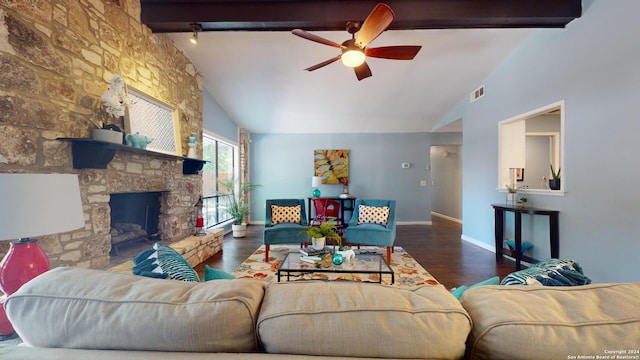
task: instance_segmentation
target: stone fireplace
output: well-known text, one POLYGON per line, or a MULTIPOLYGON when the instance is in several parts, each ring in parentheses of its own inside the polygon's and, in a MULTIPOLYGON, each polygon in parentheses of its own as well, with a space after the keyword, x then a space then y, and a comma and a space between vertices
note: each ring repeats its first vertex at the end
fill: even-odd
MULTIPOLYGON (((186 154, 189 134, 202 132, 202 79, 197 69, 166 35, 153 33, 140 22, 140 1, 91 1, 50 3, 17 1, 0 3, 0 66, 6 70, 0 74, 0 171, 20 173, 78 173, 85 217, 85 227, 74 231, 38 237, 39 243, 49 258, 52 267, 68 265, 90 268, 107 268, 110 262, 111 236, 111 193, 156 192, 162 193, 157 231, 163 242, 182 241, 194 233, 193 207, 202 192, 202 176, 183 174, 183 160, 150 153, 137 153, 118 150, 106 168, 73 168, 72 143, 57 138, 89 138, 97 120, 104 119, 105 112, 100 96, 104 93, 113 74, 119 74, 130 87, 161 101, 176 111, 179 129, 178 155, 186 154)), ((0 241, 0 257, 6 253, 9 244, 0 241)), ((196 153, 201 157, 202 151, 200 143, 196 153)))

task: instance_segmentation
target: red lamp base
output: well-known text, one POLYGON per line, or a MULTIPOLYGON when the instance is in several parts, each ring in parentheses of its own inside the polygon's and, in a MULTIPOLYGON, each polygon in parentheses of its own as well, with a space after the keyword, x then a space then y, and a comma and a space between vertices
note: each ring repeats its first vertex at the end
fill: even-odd
MULTIPOLYGON (((38 245, 37 240, 28 238, 23 238, 18 241, 12 242, 8 253, 0 263, 0 289, 7 296, 11 295, 19 289, 25 283, 39 275, 49 270, 49 261, 46 255, 38 245)), ((0 335, 9 335, 13 333, 13 329, 6 315, 3 307, 0 311, 0 335)))

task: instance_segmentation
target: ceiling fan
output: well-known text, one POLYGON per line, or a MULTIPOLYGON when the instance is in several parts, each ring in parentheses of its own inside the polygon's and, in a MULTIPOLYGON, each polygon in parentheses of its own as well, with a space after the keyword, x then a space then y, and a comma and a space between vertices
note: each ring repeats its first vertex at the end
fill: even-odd
POLYGON ((353 67, 357 78, 361 80, 373 75, 365 60, 367 56, 371 57, 396 60, 412 60, 420 50, 422 46, 389 46, 373 48, 367 48, 367 46, 389 27, 395 18, 395 14, 387 4, 378 3, 362 24, 360 21, 353 21, 347 22, 346 29, 353 37, 339 44, 319 36, 300 29, 291 30, 293 34, 306 39, 326 45, 342 49, 342 54, 330 59, 305 69, 308 71, 313 71, 323 67, 341 59, 344 64, 349 67, 353 67))

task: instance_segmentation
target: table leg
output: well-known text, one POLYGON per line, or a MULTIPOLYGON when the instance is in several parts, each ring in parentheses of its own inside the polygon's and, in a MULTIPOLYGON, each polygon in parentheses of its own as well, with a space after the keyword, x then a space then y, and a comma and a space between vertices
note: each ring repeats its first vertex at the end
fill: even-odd
POLYGON ((504 212, 501 210, 496 208, 494 212, 495 212, 494 219, 494 224, 495 246, 496 262, 500 262, 502 259, 502 244, 504 240, 503 235, 504 237, 504 212))
POLYGON ((550 227, 550 249, 552 258, 559 258, 559 223, 558 214, 556 213, 550 215, 549 221, 550 227))
POLYGON ((514 212, 515 220, 515 250, 516 270, 521 270, 522 242, 522 217, 520 212, 514 212))

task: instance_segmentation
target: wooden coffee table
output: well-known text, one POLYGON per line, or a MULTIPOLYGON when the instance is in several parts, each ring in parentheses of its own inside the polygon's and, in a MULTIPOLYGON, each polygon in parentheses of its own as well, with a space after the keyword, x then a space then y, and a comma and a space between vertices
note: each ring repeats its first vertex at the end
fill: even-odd
POLYGON ((278 283, 281 279, 281 275, 285 274, 289 282, 292 273, 305 273, 309 274, 316 273, 334 273, 357 274, 378 274, 379 281, 366 281, 369 282, 381 283, 383 274, 391 276, 391 284, 393 284, 395 279, 393 271, 382 255, 366 253, 360 254, 356 254, 354 258, 339 265, 335 265, 331 262, 325 263, 314 264, 306 262, 300 260, 302 254, 295 252, 289 252, 278 268, 277 273, 278 283))

